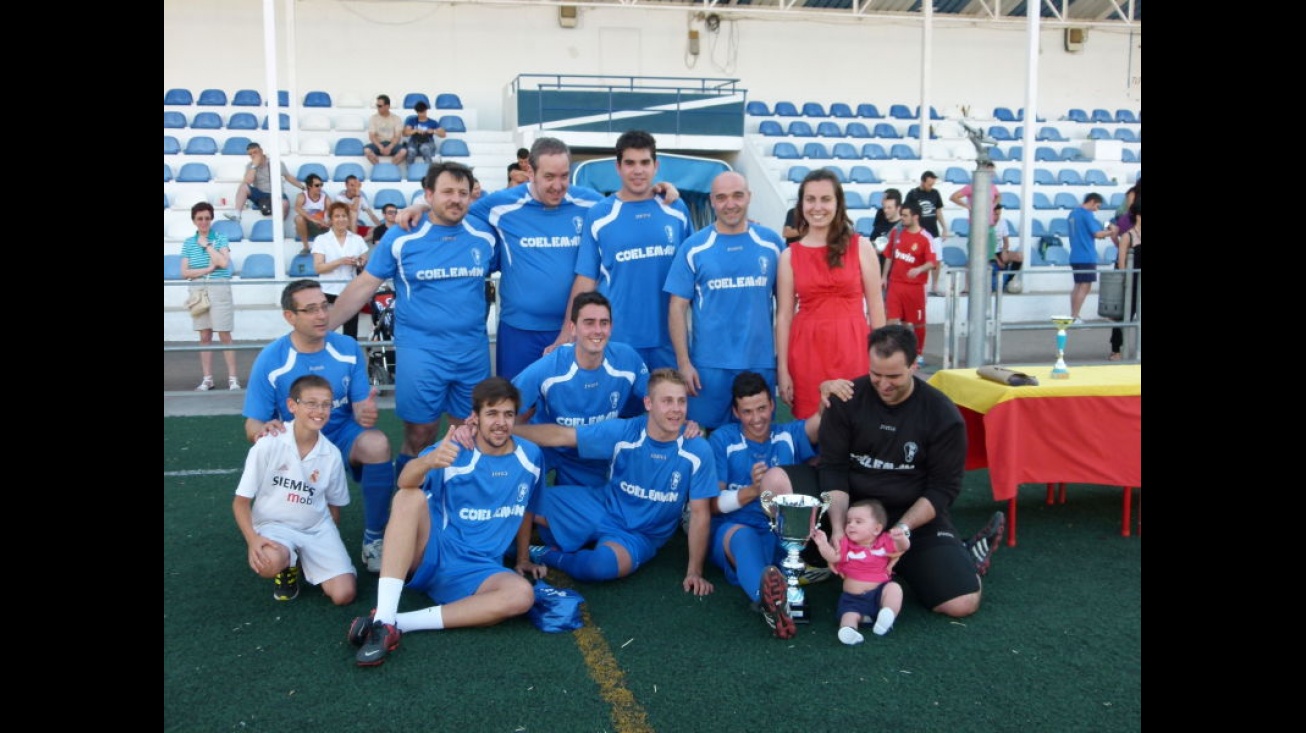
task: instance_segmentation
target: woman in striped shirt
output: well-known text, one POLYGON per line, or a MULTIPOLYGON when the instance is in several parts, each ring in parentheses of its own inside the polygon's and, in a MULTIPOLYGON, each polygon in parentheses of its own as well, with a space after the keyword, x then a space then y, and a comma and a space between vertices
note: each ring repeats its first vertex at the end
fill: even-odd
MULTIPOLYGON (((196 234, 185 240, 181 248, 182 277, 196 283, 191 289, 207 288, 211 305, 209 311, 192 319, 195 328, 199 333, 201 345, 211 345, 215 330, 223 344, 231 345, 234 319, 234 309, 230 281, 232 275, 230 247, 226 235, 211 231, 215 208, 205 200, 192 206, 191 217, 197 228, 196 234)), ((214 388, 211 351, 200 351, 200 358, 204 376, 196 391, 207 391, 214 388)), ((231 390, 240 390, 241 386, 237 377, 235 352, 228 350, 223 352, 229 377, 227 386, 231 390)))

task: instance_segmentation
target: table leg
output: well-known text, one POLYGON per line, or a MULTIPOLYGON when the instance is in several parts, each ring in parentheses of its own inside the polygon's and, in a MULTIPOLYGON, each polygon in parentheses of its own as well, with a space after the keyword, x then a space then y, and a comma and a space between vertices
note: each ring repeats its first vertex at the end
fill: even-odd
POLYGON ((1049 507, 1055 504, 1055 483, 1049 483, 1045 485, 1047 490, 1046 497, 1046 503, 1049 507))
POLYGON ((1127 537, 1131 536, 1131 528, 1130 521, 1131 507, 1132 487, 1124 486, 1123 507, 1122 536, 1127 537))
POLYGON ((1013 496, 1008 500, 1007 520, 1006 535, 1007 533, 1006 543, 1008 547, 1016 546, 1017 505, 1017 497, 1013 496))

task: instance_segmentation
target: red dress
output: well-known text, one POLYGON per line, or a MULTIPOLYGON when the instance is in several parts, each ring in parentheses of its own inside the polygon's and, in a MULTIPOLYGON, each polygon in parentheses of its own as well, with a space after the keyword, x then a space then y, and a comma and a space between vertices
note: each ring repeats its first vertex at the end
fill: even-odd
POLYGON ((831 268, 826 262, 826 247, 808 247, 796 242, 790 246, 797 310, 791 324, 788 348, 788 369, 794 384, 794 401, 792 411, 796 419, 804 419, 816 413, 820 402, 819 387, 821 382, 834 378, 853 379, 869 373, 868 340, 869 328, 865 310, 864 293, 859 255, 859 237, 854 233, 839 268, 831 268))

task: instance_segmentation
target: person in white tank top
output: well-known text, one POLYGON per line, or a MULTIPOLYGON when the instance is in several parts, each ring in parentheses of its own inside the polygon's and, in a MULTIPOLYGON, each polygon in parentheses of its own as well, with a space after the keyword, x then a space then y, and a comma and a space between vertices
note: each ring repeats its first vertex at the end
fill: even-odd
POLYGON ((329 227, 326 217, 326 209, 333 202, 323 189, 323 179, 315 173, 310 173, 304 178, 305 190, 296 196, 295 211, 296 215, 294 223, 299 240, 302 244, 305 252, 309 252, 311 239, 328 231, 329 227))

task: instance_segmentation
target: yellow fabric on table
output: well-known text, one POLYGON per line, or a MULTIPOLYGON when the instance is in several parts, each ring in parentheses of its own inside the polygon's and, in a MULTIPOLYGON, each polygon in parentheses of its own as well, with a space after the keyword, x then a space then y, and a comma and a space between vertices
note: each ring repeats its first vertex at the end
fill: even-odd
POLYGON ((1051 366, 1045 364, 1032 366, 1004 365, 1011 369, 1037 377, 1040 381, 1039 385, 1013 387, 984 379, 973 368, 941 370, 930 377, 928 383, 944 392, 957 404, 982 414, 988 412, 994 405, 1013 399, 1040 397, 1115 396, 1141 396, 1141 365, 1117 365, 1072 367, 1068 379, 1050 379, 1051 366))

